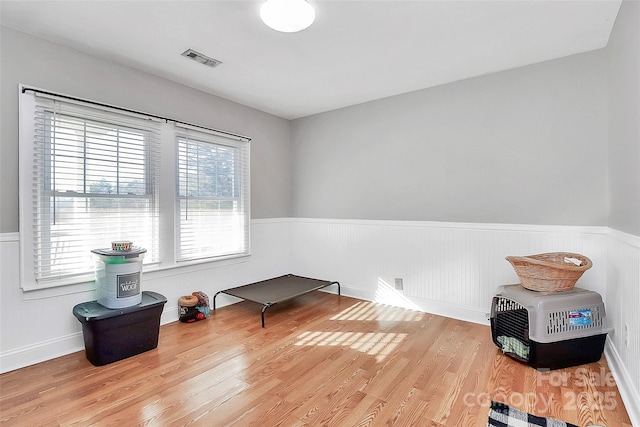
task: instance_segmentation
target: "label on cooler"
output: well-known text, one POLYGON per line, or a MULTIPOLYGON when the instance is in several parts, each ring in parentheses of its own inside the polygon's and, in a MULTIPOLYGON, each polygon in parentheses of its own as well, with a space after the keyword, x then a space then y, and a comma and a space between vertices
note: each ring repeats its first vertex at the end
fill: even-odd
POLYGON ((132 306, 140 303, 142 298, 142 292, 141 292, 143 276, 141 270, 142 265, 139 259, 135 259, 121 264, 100 263, 99 268, 96 269, 96 281, 97 299, 98 303, 108 308, 114 309, 132 306))
POLYGON ((140 292, 140 271, 128 274, 121 274, 117 275, 117 298, 123 298, 130 297, 136 295, 140 292))

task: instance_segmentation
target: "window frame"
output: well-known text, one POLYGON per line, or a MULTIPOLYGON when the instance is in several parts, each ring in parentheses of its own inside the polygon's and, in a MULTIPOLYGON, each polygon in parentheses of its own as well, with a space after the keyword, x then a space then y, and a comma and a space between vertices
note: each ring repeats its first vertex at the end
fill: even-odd
MULTIPOLYGON (((247 141, 222 137, 216 133, 185 126, 176 126, 175 140, 176 170, 175 212, 176 217, 175 226, 175 259, 177 263, 189 263, 204 259, 214 260, 245 256, 250 255, 250 163, 249 146, 247 141), (221 254, 205 254, 201 256, 191 256, 181 255, 182 219, 182 212, 181 205, 183 201, 188 206, 189 201, 208 201, 213 202, 232 201, 239 206, 238 215, 243 218, 242 226, 243 240, 239 250, 231 251, 221 254), (181 194, 181 174, 182 170, 181 159, 181 144, 189 145, 191 143, 201 146, 212 146, 218 149, 233 149, 233 196, 191 196, 187 194, 181 194)), ((218 213, 224 211, 220 209, 218 213)))
POLYGON ((84 99, 80 99, 19 84, 19 168, 20 248, 20 286, 23 291, 48 290, 46 294, 64 294, 95 289, 95 276, 93 271, 78 275, 43 281, 36 281, 34 251, 34 236, 33 225, 35 212, 31 196, 34 149, 33 133, 35 124, 34 115, 36 104, 35 91, 90 106, 97 105, 104 109, 152 118, 159 121, 160 129, 159 141, 160 155, 157 160, 161 173, 157 175, 159 213, 158 222, 159 258, 156 263, 143 265, 143 272, 158 271, 237 258, 245 258, 251 255, 250 221, 250 138, 212 129, 192 125, 165 117, 161 117, 84 99), (229 141, 228 145, 232 145, 232 141, 240 141, 247 144, 246 201, 245 213, 246 217, 246 252, 225 255, 178 261, 176 227, 179 219, 177 215, 178 191, 178 152, 177 135, 186 128, 191 128, 209 133, 222 141, 229 141))

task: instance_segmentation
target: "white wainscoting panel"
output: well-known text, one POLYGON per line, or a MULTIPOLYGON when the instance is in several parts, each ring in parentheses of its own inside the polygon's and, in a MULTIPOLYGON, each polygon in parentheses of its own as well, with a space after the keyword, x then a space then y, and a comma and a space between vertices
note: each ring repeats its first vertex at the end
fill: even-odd
MULTIPOLYGON (((339 281, 344 295, 433 313, 478 323, 486 323, 492 298, 498 286, 517 282, 517 276, 504 256, 559 251, 582 253, 592 259, 594 266, 579 280, 579 286, 601 293, 614 328, 607 341, 606 355, 634 425, 640 425, 639 395, 640 375, 640 238, 601 227, 580 227, 392 221, 310 219, 281 219, 252 220, 252 255, 245 258, 143 273, 143 289, 158 291, 168 299, 161 320, 162 324, 178 320, 178 297, 199 289, 212 297, 218 290, 288 273, 339 281), (395 288, 395 278, 402 279, 403 291, 395 288)), ((81 326, 72 314, 74 304, 96 298, 94 290, 86 290, 69 294, 23 293, 19 286, 19 237, 17 233, 0 234, 0 372, 8 371, 83 349, 81 326)), ((217 302, 220 307, 238 300, 221 294, 217 302)))
MULTIPOLYGON (((84 349, 80 322, 72 315, 72 308, 79 303, 96 299, 95 288, 66 294, 61 289, 24 292, 19 288, 19 233, 0 235, 0 373, 16 369, 84 349)), ((244 258, 144 273, 141 281, 143 290, 153 290, 168 297, 160 322, 164 324, 178 319, 178 297, 196 291, 203 291, 212 298, 217 291, 238 285, 288 273, 290 254, 290 220, 286 219, 252 220, 252 255, 244 258)), ((238 300, 228 297, 217 300, 218 305, 222 306, 238 300)))
POLYGON ((581 253, 589 257, 595 265, 580 278, 579 286, 599 293, 603 297, 609 318, 614 328, 607 341, 605 353, 634 426, 640 426, 640 316, 640 238, 623 234, 601 227, 536 226, 505 224, 468 224, 423 222, 298 219, 292 225, 292 273, 341 282, 343 294, 372 301, 405 307, 479 323, 487 323, 486 317, 497 286, 517 282, 517 276, 504 256, 560 251, 581 253), (395 278, 403 278, 403 291, 395 290, 395 278), (628 346, 622 334, 626 324, 628 331, 628 346))
POLYGON ((614 330, 608 337, 607 359, 615 378, 626 407, 634 426, 640 426, 640 237, 629 235, 610 229, 607 241, 607 256, 608 260, 607 273, 607 315, 613 323, 614 330))
POLYGON ((592 259, 595 267, 585 272, 578 285, 605 295, 606 251, 606 227, 576 227, 446 223, 432 222, 299 219, 293 223, 292 238, 292 270, 297 274, 341 281, 345 294, 393 305, 398 305, 480 323, 486 323, 492 298, 498 286, 518 282, 517 276, 505 257, 509 255, 527 255, 546 252, 561 251, 582 253, 592 259), (399 291, 395 289, 395 278, 402 278, 404 290, 399 291))
POLYGON ((79 323, 72 314, 72 306, 88 299, 93 295, 87 293, 73 293, 53 298, 41 297, 30 295, 31 299, 25 299, 25 295, 20 288, 19 275, 19 233, 4 234, 0 242, 0 373, 54 358, 83 348, 83 341, 79 323))

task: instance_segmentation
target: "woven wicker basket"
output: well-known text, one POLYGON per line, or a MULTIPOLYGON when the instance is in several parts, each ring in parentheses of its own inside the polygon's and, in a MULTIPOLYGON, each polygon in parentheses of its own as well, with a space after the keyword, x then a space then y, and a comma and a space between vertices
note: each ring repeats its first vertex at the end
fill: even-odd
POLYGON ((578 280, 586 270, 590 269, 593 265, 590 259, 583 255, 565 252, 553 252, 527 256, 509 256, 505 259, 510 262, 518 275, 522 286, 528 289, 536 291, 553 292, 567 291, 573 288, 578 280), (571 259, 579 260, 580 264, 578 265, 568 260, 571 259))

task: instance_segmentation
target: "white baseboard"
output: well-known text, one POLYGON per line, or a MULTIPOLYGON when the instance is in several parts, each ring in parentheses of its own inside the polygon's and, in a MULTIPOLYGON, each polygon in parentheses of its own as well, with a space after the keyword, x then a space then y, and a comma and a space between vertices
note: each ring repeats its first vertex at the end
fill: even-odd
POLYGON ((4 373, 42 362, 72 353, 84 350, 84 340, 81 332, 54 339, 41 342, 33 345, 20 348, 0 354, 0 373, 4 373))
POLYGON ((163 325, 177 321, 178 321, 179 317, 179 311, 177 306, 171 307, 167 307, 165 306, 161 315, 160 320, 160 325, 163 325))
POLYGON ((630 376, 617 350, 610 339, 607 337, 604 353, 611 371, 614 377, 617 386, 632 424, 635 427, 640 427, 640 393, 636 389, 630 376))
MULTIPOLYGON (((0 354, 0 373, 4 373, 63 356, 80 351, 84 351, 84 340, 82 331, 58 339, 50 340, 33 345, 20 348, 0 354)), ((178 307, 175 307, 164 310, 161 316, 160 324, 167 324, 178 320, 178 307)))
MULTIPOLYGON (((56 339, 44 341, 33 345, 20 348, 11 351, 0 353, 0 374, 15 370, 80 351, 84 351, 84 340, 82 331, 56 339)), ((160 318, 160 325, 164 325, 170 323, 178 321, 179 317, 178 306, 164 308, 160 318)), ((239 300, 237 299, 223 299, 219 307, 224 306, 239 300)))
MULTIPOLYGON (((375 302, 419 311, 479 324, 488 324, 488 317, 486 312, 475 309, 437 301, 433 301, 414 297, 406 297, 399 293, 388 293, 384 295, 367 290, 341 285, 341 292, 342 295, 367 301, 375 302)), ((321 289, 326 292, 338 294, 336 289, 321 289)))

